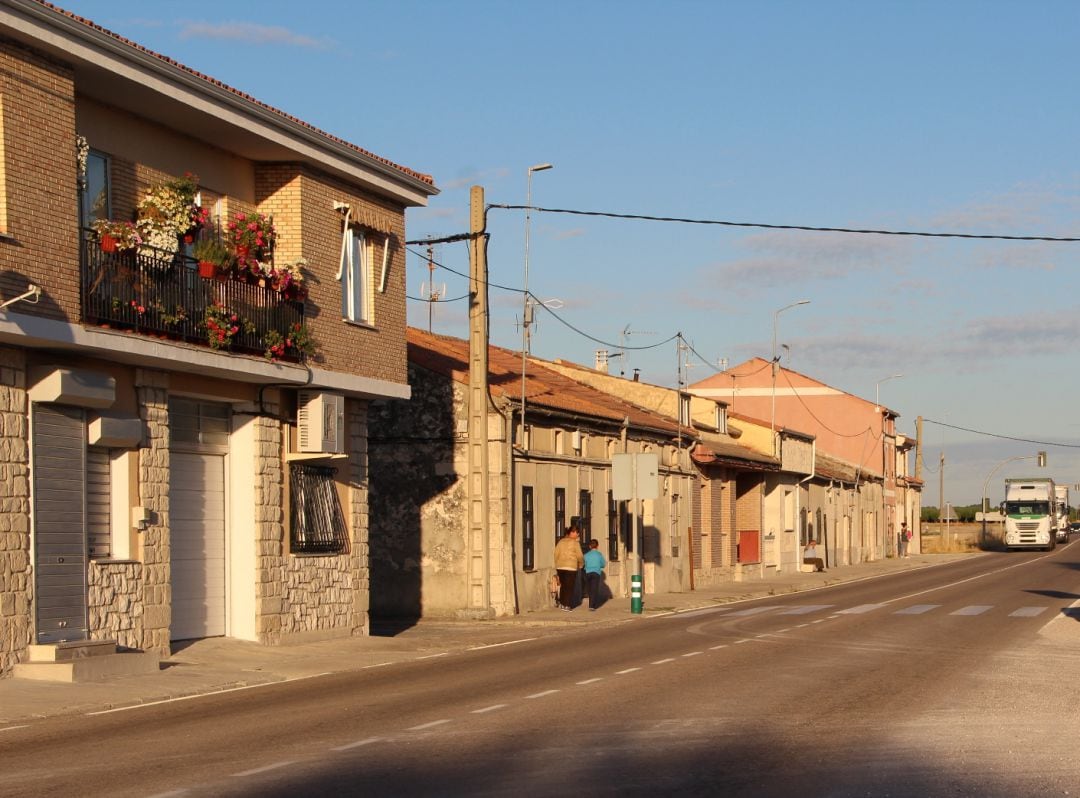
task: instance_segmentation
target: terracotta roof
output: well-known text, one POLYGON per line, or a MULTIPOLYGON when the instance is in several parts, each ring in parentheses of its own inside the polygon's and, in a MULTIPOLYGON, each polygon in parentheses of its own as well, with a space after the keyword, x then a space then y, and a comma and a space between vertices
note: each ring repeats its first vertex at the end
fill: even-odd
POLYGON ((265 110, 269 111, 295 124, 302 126, 332 142, 342 145, 411 177, 434 187, 433 177, 402 166, 359 147, 354 144, 324 131, 302 120, 265 103, 218 80, 192 69, 173 59, 158 53, 113 32, 85 18, 81 17, 44 0, 31 0, 39 5, 56 12, 93 30, 106 35, 123 44, 159 60, 163 63, 183 71, 190 75, 203 80, 265 110))
MULTIPOLYGON (((581 384, 530 359, 525 372, 526 411, 531 407, 601 419, 620 424, 627 418, 631 426, 660 432, 674 436, 680 432, 679 426, 664 417, 651 413, 603 392, 581 384)), ((410 326, 407 330, 408 361, 433 372, 446 375, 458 382, 467 383, 469 377, 468 342, 462 339, 433 334, 410 326)), ((521 353, 489 345, 488 358, 490 394, 518 403, 521 395, 521 353)), ((682 427, 684 436, 689 431, 682 427)))
POLYGON ((701 465, 728 465, 743 469, 775 471, 779 470, 779 462, 774 458, 760 453, 738 444, 715 441, 700 442, 692 449, 691 454, 693 461, 701 465))

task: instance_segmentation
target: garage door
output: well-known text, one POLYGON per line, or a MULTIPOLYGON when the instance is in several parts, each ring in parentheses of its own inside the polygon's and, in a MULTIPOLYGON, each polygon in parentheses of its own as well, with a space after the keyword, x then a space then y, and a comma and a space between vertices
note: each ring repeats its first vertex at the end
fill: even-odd
POLYGON ((170 494, 172 605, 171 639, 177 640, 225 635, 225 479, 224 456, 214 454, 174 451, 170 455, 170 494))

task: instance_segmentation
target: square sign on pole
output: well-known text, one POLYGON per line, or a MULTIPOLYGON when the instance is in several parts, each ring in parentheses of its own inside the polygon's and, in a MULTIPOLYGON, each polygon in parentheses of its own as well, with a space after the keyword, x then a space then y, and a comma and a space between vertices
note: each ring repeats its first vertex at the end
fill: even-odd
POLYGON ((644 453, 640 454, 614 454, 612 460, 612 497, 616 500, 657 499, 660 495, 659 468, 659 457, 654 453, 644 453))

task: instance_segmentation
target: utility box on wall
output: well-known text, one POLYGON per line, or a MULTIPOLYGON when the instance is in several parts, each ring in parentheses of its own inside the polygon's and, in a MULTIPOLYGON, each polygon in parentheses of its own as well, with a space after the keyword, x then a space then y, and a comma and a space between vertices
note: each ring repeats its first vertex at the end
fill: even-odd
POLYGON ((298 391, 297 433, 298 451, 337 454, 344 453, 344 399, 342 395, 317 391, 298 391))

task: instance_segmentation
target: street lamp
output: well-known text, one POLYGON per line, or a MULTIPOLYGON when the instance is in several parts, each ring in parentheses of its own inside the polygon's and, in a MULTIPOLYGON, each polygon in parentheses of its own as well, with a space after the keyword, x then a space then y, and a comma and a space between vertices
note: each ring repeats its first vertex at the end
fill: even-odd
POLYGON ((881 379, 876 382, 875 395, 875 405, 880 409, 880 399, 879 401, 880 385, 883 383, 893 379, 900 378, 904 376, 902 373, 897 373, 881 379))
POLYGON ((775 434, 775 413, 776 381, 778 368, 777 343, 777 332, 779 315, 783 312, 789 309, 797 306, 809 304, 811 300, 805 299, 794 302, 779 309, 774 312, 772 343, 772 379, 771 402, 770 429, 773 440, 774 457, 777 449, 775 434))
POLYGON ((985 546, 986 538, 987 495, 989 482, 993 476, 1000 468, 1008 463, 1021 460, 1036 459, 1038 467, 1045 467, 1047 460, 1046 451, 1039 451, 1036 455, 1022 456, 1017 456, 1009 458, 996 465, 985 480, 982 493, 981 504, 982 513, 981 544, 985 546))
POLYGON ((521 406, 522 444, 524 447, 525 423, 526 386, 526 370, 527 356, 530 346, 529 327, 531 322, 530 315, 531 311, 528 287, 529 262, 530 222, 532 178, 534 172, 548 170, 554 168, 552 163, 541 163, 529 167, 527 171, 527 197, 525 214, 524 253, 524 274, 522 328, 521 406))

